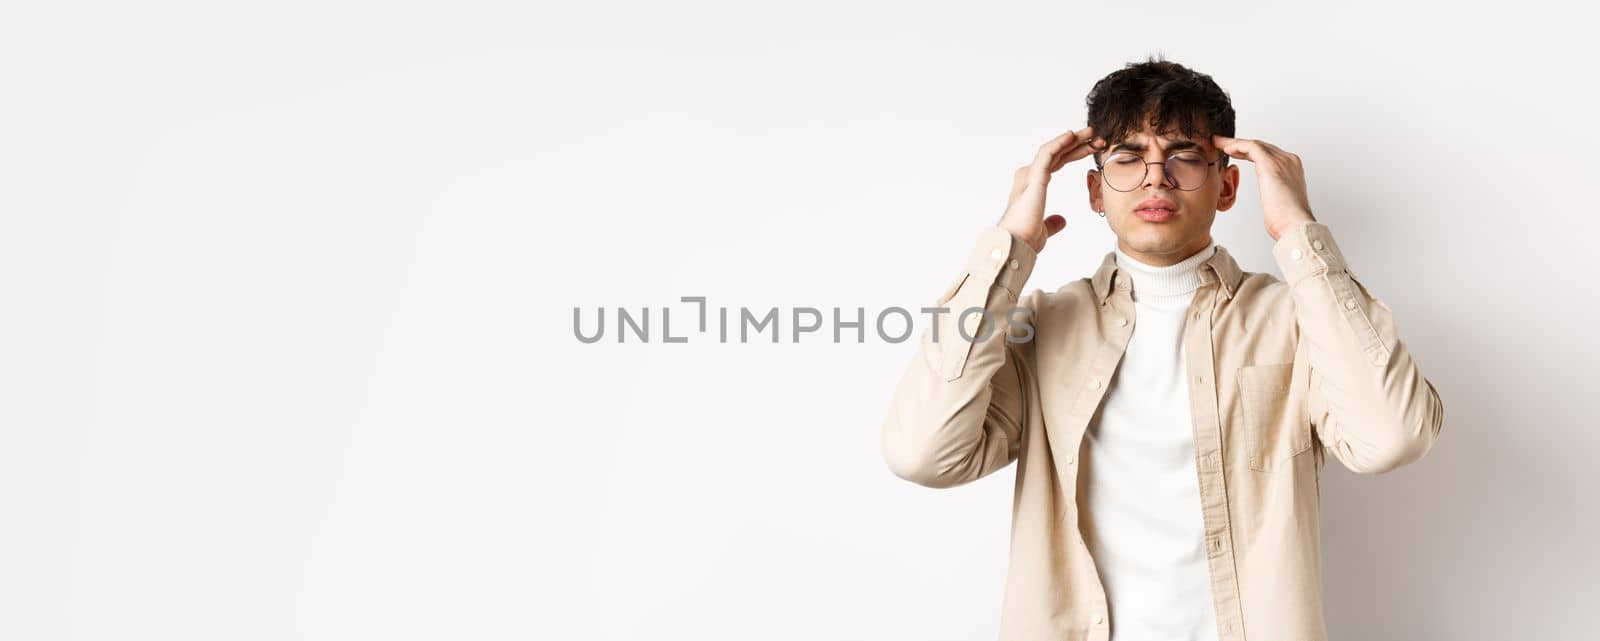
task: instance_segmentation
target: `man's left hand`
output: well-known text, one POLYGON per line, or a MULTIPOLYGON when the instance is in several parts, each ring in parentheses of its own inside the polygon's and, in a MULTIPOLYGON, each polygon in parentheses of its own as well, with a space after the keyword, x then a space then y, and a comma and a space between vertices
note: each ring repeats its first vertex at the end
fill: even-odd
POLYGON ((1213 135, 1212 142, 1222 152, 1233 158, 1248 160, 1255 165, 1261 196, 1261 203, 1266 230, 1275 241, 1286 231, 1301 223, 1315 221, 1309 203, 1303 167, 1300 157, 1264 141, 1213 135))

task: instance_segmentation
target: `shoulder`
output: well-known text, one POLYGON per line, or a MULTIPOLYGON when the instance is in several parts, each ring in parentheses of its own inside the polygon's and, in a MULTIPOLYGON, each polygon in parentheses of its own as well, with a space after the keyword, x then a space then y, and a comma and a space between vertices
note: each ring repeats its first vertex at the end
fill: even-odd
POLYGON ((1236 298, 1271 300, 1285 297, 1289 295, 1289 289, 1287 284, 1275 274, 1266 272, 1243 271, 1235 293, 1236 298))
POLYGON ((1231 301, 1227 301, 1224 312, 1246 319, 1255 319, 1261 322, 1280 322, 1294 317, 1294 302, 1290 286, 1274 273, 1243 271, 1231 301))
POLYGON ((1097 303, 1090 277, 1083 277, 1063 284, 1052 291, 1041 288, 1032 288, 1019 300, 1019 305, 1026 308, 1033 314, 1046 317, 1076 312, 1081 313, 1093 310, 1097 303))

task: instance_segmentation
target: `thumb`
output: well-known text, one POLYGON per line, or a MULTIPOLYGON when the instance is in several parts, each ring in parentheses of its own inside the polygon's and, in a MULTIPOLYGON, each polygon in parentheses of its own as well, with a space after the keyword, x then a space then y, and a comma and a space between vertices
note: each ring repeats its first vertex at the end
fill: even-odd
POLYGON ((1047 217, 1044 221, 1047 233, 1047 236, 1052 236, 1063 229, 1067 225, 1065 217, 1058 215, 1052 215, 1047 217))

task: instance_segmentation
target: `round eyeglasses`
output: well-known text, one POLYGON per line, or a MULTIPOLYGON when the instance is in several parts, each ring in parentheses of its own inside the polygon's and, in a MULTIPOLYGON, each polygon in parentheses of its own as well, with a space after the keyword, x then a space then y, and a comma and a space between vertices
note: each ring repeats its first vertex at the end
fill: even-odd
POLYGON ((1135 190, 1144 183, 1148 170, 1148 165, 1159 164, 1164 166, 1164 180, 1169 186, 1182 191, 1193 191, 1204 185, 1210 175, 1209 166, 1218 164, 1219 161, 1206 162, 1204 155, 1197 151, 1186 150, 1173 153, 1163 162, 1148 162, 1141 155, 1128 151, 1121 151, 1110 154, 1103 162, 1097 160, 1096 165, 1108 186, 1117 191, 1125 192, 1135 190))

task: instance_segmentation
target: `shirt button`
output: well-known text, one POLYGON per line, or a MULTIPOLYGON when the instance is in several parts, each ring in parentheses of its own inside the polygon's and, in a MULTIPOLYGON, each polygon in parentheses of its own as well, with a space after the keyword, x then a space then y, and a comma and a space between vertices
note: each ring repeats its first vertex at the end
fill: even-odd
POLYGON ((1005 252, 999 248, 994 248, 990 254, 992 259, 996 261, 1002 261, 1005 257, 1005 252))
POLYGON ((1013 270, 1017 270, 1020 266, 1020 261, 1013 259, 1010 263, 1010 268, 1013 270))
POLYGON ((1097 379, 1093 379, 1091 383, 1092 388, 1097 389, 1101 388, 1101 382, 1097 379))
POLYGON ((1075 462, 1075 456, 1069 456, 1065 462, 1069 465, 1073 465, 1075 462))
POLYGON ((1325 247, 1324 246, 1321 240, 1317 239, 1318 240, 1313 240, 1311 244, 1314 249, 1321 250, 1325 247))
POLYGON ((1204 377, 1202 376, 1196 376, 1195 378, 1195 382, 1198 383, 1203 383, 1204 381, 1204 377))
POLYGON ((1291 258, 1295 260, 1299 260, 1303 258, 1303 251, 1298 248, 1294 248, 1290 253, 1291 258))
POLYGON ((1095 623, 1098 624, 1102 624, 1104 621, 1104 617, 1101 615, 1097 615, 1095 619, 1095 623))
POLYGON ((1123 318, 1118 320, 1118 325, 1121 326, 1126 326, 1128 323, 1127 319, 1123 318))
POLYGON ((1348 309, 1356 309, 1357 303, 1353 299, 1345 301, 1345 307, 1348 309))

